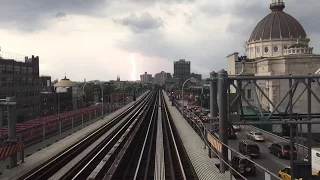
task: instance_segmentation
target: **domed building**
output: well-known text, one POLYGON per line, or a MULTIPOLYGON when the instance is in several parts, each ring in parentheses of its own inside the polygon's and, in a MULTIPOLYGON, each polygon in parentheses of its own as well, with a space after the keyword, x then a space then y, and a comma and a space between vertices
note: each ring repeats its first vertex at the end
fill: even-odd
MULTIPOLYGON (((249 74, 257 76, 280 75, 285 75, 314 74, 320 67, 320 55, 313 54, 313 48, 309 46, 310 39, 299 21, 284 11, 285 7, 283 0, 273 0, 269 7, 271 12, 266 16, 257 24, 246 42, 245 53, 247 54, 239 57, 239 53, 236 52, 227 56, 227 70, 229 75, 240 75, 249 74)), ((275 104, 279 103, 289 90, 288 80, 259 80, 257 83, 268 97, 275 104)), ((251 84, 245 90, 245 96, 253 105, 257 107, 261 106, 264 110, 273 110, 272 105, 264 95, 251 84)), ((294 107, 293 112, 298 113, 307 113, 307 97, 304 85, 301 83, 297 86, 293 100, 298 99, 297 102, 294 107), (299 99, 298 98, 299 94, 303 94, 299 99)), ((320 106, 316 99, 312 99, 312 113, 320 113, 320 106)), ((320 93, 319 84, 313 82, 312 89, 318 96, 320 93)), ((281 112, 286 110, 289 99, 288 97, 279 108, 281 112)))

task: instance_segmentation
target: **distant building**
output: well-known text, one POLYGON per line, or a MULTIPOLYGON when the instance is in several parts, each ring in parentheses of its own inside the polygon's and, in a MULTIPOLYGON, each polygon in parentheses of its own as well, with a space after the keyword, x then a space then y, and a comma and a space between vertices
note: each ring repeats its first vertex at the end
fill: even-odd
POLYGON ((140 75, 141 83, 145 84, 146 83, 152 83, 153 79, 152 80, 152 75, 151 74, 147 74, 147 72, 143 73, 145 74, 140 75))
POLYGON ((59 112, 69 111, 77 109, 84 107, 83 96, 82 88, 81 85, 71 81, 65 77, 66 78, 62 79, 54 85, 55 90, 58 95, 58 103, 60 107, 59 110, 59 112))
POLYGON ((165 80, 171 78, 171 74, 169 73, 167 73, 163 71, 162 71, 159 73, 155 74, 155 84, 161 85, 161 86, 165 84, 165 80))
POLYGON ((191 77, 192 77, 200 81, 202 81, 202 75, 200 74, 191 73, 190 76, 191 77))
MULTIPOLYGON (((0 99, 5 99, 3 98, 15 96, 17 101, 16 109, 17 117, 17 122, 21 122, 33 119, 38 118, 40 113, 39 104, 39 56, 32 56, 31 58, 25 57, 16 57, 15 54, 5 53, 2 51, 0 51, 0 99), (8 58, 5 56, 8 55, 8 58)), ((3 122, 5 126, 7 123, 7 113, 4 109, 3 116, 3 122)))
POLYGON ((57 94, 54 90, 53 86, 51 82, 51 76, 40 76, 40 117, 44 117, 56 114, 57 112, 57 94))
POLYGON ((173 77, 178 79, 179 86, 180 84, 181 86, 184 82, 185 81, 189 78, 190 78, 190 65, 191 65, 190 61, 185 61, 185 59, 180 59, 179 61, 175 61, 174 64, 174 72, 173 77))

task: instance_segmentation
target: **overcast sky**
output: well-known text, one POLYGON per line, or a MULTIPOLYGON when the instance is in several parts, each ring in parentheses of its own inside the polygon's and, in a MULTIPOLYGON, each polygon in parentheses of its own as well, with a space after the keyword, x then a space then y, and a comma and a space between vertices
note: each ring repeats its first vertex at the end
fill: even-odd
MULTIPOLYGON (((207 78, 210 71, 225 68, 225 57, 235 51, 243 53, 244 45, 256 24, 270 12, 269 7, 271 0, 0 0, 0 44, 2 52, 6 55, 18 58, 22 55, 36 55, 40 57, 40 75, 51 75, 53 79, 62 78, 66 72, 69 79, 80 81, 86 78, 87 80, 96 79, 105 80, 116 79, 118 73, 122 80, 138 80, 140 75, 146 71, 152 74, 162 71, 173 72, 173 61, 183 58, 191 62, 191 72, 200 73, 207 78), (9 52, 17 55, 8 54, 4 52, 9 52)), ((284 11, 292 15, 302 24, 311 40, 311 44, 314 48, 314 52, 320 53, 320 5, 319 0, 285 0, 286 6, 284 11)))

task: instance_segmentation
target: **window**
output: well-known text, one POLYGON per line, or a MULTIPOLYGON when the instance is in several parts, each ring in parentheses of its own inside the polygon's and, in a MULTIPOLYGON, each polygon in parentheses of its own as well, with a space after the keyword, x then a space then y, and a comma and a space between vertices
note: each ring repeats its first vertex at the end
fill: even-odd
POLYGON ((31 86, 33 85, 33 79, 32 78, 28 78, 28 85, 31 86))
POLYGON ((21 97, 22 95, 22 91, 20 90, 16 90, 16 95, 17 97, 21 97))
POLYGON ((28 90, 23 90, 22 95, 23 97, 27 97, 28 95, 28 90))
POLYGON ((278 50, 278 46, 274 46, 274 52, 278 52, 279 48, 278 50))
POLYGON ((256 47, 256 50, 259 55, 260 53, 260 47, 256 47))
POLYGON ((8 95, 6 96, 10 97, 15 96, 15 92, 13 91, 8 91, 8 95))
POLYGON ((7 95, 5 91, 1 92, 0 93, 0 99, 5 99, 7 95))
POLYGON ((0 64, 0 74, 6 74, 6 69, 4 64, 0 64))
POLYGON ((252 90, 251 89, 247 89, 247 99, 252 99, 252 90))
POLYGON ((39 79, 35 78, 33 82, 33 85, 39 85, 39 81, 41 81, 39 79))
POLYGON ((264 49, 265 53, 268 53, 269 51, 268 47, 265 47, 264 49))
POLYGON ((6 78, 0 78, 0 86, 6 86, 6 78))
POLYGON ((27 68, 23 66, 21 68, 21 73, 22 75, 26 75, 27 73, 27 68))
POLYGON ((33 74, 33 70, 32 67, 28 67, 28 74, 31 75, 33 74))
POLYGON ((8 77, 7 80, 7 86, 13 86, 14 85, 14 81, 12 77, 8 77))
POLYGON ((21 103, 23 104, 22 107, 24 108, 28 108, 28 103, 26 102, 21 103))
POLYGON ((20 74, 20 66, 16 66, 14 67, 15 71, 15 74, 20 74))
POLYGON ((15 78, 15 84, 16 86, 20 86, 21 84, 21 78, 15 78))
POLYGON ((25 78, 21 78, 21 83, 23 86, 27 85, 27 79, 25 78))
POLYGON ((7 65, 7 74, 13 74, 13 65, 7 65))
POLYGON ((28 96, 33 96, 33 92, 34 94, 33 90, 29 90, 28 92, 28 96))

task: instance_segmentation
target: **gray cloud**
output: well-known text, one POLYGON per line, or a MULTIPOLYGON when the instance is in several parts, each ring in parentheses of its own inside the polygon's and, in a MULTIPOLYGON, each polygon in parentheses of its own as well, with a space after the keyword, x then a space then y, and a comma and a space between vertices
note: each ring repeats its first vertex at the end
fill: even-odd
POLYGON ((62 18, 66 17, 66 14, 61 12, 59 12, 55 14, 54 17, 57 18, 62 18))
MULTIPOLYGON (((136 35, 130 39, 118 43, 119 47, 130 52, 139 52, 146 55, 160 57, 172 60, 173 61, 182 58, 192 61, 192 66, 202 67, 203 72, 199 72, 206 76, 212 70, 218 70, 225 67, 225 57, 229 54, 235 51, 243 53, 244 49, 243 46, 245 42, 250 36, 251 32, 258 22, 270 12, 269 6, 270 2, 266 1, 238 0, 231 7, 223 7, 216 2, 210 1, 205 5, 199 8, 199 12, 195 14, 200 15, 202 13, 209 17, 222 18, 223 15, 230 15, 230 17, 236 17, 235 19, 230 18, 225 33, 228 34, 228 38, 221 40, 216 40, 214 35, 196 42, 180 42, 174 41, 175 37, 168 37, 160 31, 142 35, 136 35)), ((285 12, 289 13, 299 20, 306 30, 308 34, 312 34, 312 45, 317 46, 315 49, 320 49, 320 44, 313 41, 320 39, 320 26, 319 11, 320 5, 317 0, 311 0, 301 5, 301 1, 293 0, 288 3, 285 12)), ((188 14, 184 14, 187 20, 190 20, 188 14)))
POLYGON ((44 22, 58 17, 60 18, 67 14, 80 14, 84 15, 97 16, 101 15, 99 10, 105 7, 107 4, 105 0, 47 0, 6 0, 1 1, 0 12, 0 28, 15 29, 25 31, 35 31, 40 30, 49 26, 44 22))
POLYGON ((160 17, 153 17, 150 13, 146 12, 139 15, 134 14, 136 13, 131 13, 131 15, 122 19, 114 19, 114 22, 118 23, 122 25, 127 26, 134 32, 137 33, 141 33, 145 31, 145 30, 158 29, 162 27, 163 27, 164 22, 163 21, 160 17))
POLYGON ((220 69, 225 68, 225 58, 227 54, 230 54, 230 48, 235 51, 236 45, 231 42, 225 42, 223 46, 228 48, 224 49, 218 47, 221 47, 220 42, 215 42, 213 38, 209 38, 196 42, 177 42, 173 41, 174 37, 167 36, 159 31, 154 32, 142 35, 138 34, 127 40, 118 42, 118 47, 125 50, 129 52, 138 52, 151 57, 159 57, 163 58, 168 59, 172 62, 182 58, 192 62, 192 70, 197 70, 196 73, 202 73, 205 77, 209 76, 209 72, 213 69, 217 70, 220 69))

